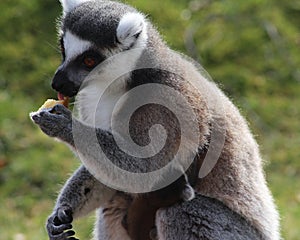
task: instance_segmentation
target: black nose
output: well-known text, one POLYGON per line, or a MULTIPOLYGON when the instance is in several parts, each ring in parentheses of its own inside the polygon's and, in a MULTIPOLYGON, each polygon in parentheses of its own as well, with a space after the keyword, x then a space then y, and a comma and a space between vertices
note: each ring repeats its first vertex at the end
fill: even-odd
POLYGON ((60 92, 64 86, 67 81, 69 81, 68 78, 67 74, 62 70, 60 70, 58 69, 52 81, 52 88, 57 91, 60 92))
POLYGON ((58 70, 55 74, 55 75, 52 81, 52 88, 58 92, 62 93, 65 96, 72 97, 76 95, 79 89, 75 84, 75 83, 70 80, 67 75, 63 70, 58 70))

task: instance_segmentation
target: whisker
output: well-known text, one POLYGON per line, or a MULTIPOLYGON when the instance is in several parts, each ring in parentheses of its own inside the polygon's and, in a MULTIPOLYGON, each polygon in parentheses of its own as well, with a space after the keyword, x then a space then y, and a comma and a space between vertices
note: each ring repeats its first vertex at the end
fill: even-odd
POLYGON ((53 49, 58 53, 62 53, 60 51, 60 48, 56 45, 55 45, 48 41, 45 41, 47 45, 51 47, 53 49))

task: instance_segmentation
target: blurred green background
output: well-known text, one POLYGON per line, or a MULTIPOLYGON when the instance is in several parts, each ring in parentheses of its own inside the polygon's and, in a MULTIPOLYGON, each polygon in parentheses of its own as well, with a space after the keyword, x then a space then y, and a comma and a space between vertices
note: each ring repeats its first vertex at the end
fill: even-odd
MULTIPOLYGON (((245 1, 229 0, 216 1, 208 0, 163 0, 132 0, 128 2, 147 14, 150 19, 154 22, 165 39, 171 47, 197 59, 239 108, 248 121, 260 145, 265 161, 266 175, 281 214, 282 234, 286 239, 295 240, 300 238, 300 121, 300 0, 249 0, 245 1)), ((46 137, 29 120, 28 114, 39 107, 45 99, 57 95, 50 88, 51 77, 61 61, 56 36, 56 20, 61 10, 58 0, 1 0, 0 5, 0 240, 29 240, 47 239, 44 223, 51 212, 57 193, 64 182, 79 163, 67 147, 46 137)), ((94 216, 77 221, 75 227, 81 239, 88 239, 91 235, 94 216)))

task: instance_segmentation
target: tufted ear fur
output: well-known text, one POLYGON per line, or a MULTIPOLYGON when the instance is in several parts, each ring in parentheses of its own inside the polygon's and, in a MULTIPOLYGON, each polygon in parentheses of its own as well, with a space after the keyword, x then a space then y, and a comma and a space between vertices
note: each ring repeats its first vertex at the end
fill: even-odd
POLYGON ((81 4, 85 2, 92 1, 94 0, 60 0, 61 4, 62 4, 63 10, 64 15, 65 15, 81 4))
POLYGON ((117 39, 124 49, 128 49, 135 45, 136 42, 140 40, 141 43, 145 41, 147 37, 146 30, 146 22, 145 18, 142 14, 138 13, 126 13, 121 19, 117 28, 117 39))

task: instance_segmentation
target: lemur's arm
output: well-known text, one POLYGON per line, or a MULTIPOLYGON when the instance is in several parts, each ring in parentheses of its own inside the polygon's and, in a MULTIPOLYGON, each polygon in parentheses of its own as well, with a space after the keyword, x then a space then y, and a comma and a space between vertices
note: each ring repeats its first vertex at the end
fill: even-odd
MULTIPOLYGON (((121 174, 115 170, 116 166, 133 173, 140 172, 150 172, 154 170, 158 167, 162 167, 167 160, 169 151, 165 150, 165 154, 151 161, 144 161, 134 156, 127 154, 120 149, 115 142, 114 136, 108 131, 88 126, 72 117, 71 111, 67 109, 62 105, 57 105, 50 111, 42 111, 32 115, 33 121, 48 135, 59 139, 67 143, 75 149, 84 165, 91 174, 97 179, 102 181, 103 179, 113 187, 116 186, 114 181, 118 181, 117 186, 122 183, 121 187, 125 187, 127 192, 130 192, 133 184, 140 184, 141 187, 150 188, 155 187, 142 179, 140 182, 133 178, 128 177, 121 174), (105 160, 106 156, 109 159, 105 160)), ((136 222, 140 222, 145 212, 139 211, 142 214, 135 214, 134 210, 128 212, 128 232, 134 236, 138 235, 143 237, 139 239, 147 239, 143 235, 149 235, 148 231, 154 223, 154 219, 155 213, 158 208, 168 206, 182 200, 189 200, 193 198, 194 194, 194 190, 189 184, 187 177, 179 166, 175 166, 167 174, 178 174, 178 179, 167 187, 147 194, 145 200, 140 205, 143 207, 154 209, 149 215, 152 220, 142 225, 147 225, 144 231, 140 232, 140 229, 135 229, 136 222), (150 200, 151 203, 156 202, 153 206, 147 205, 150 200)), ((168 175, 161 175, 154 179, 156 185, 167 179, 168 175)), ((103 198, 108 195, 101 192, 107 189, 99 184, 101 194, 98 200, 103 202, 103 198)), ((72 198, 72 191, 68 192, 67 188, 62 191, 67 193, 66 199, 72 198)), ((84 184, 80 194, 85 199, 84 193, 86 184, 84 184)), ((62 216, 68 220, 68 213, 66 215, 63 207, 62 216)), ((78 184, 73 184, 81 186, 82 179, 78 179, 78 184)), ((168 144, 168 148, 172 149, 172 143, 168 144)), ((69 221, 59 222, 59 224, 69 223, 69 221)))
POLYGON ((72 214, 74 218, 82 217, 88 214, 95 209, 98 208, 112 197, 115 191, 107 187, 94 178, 86 169, 84 166, 81 166, 72 176, 66 183, 62 189, 58 197, 55 208, 56 209, 63 206, 68 207, 72 210, 72 214))
MULTIPOLYGON (((119 165, 123 162, 125 167, 134 161, 126 161, 129 156, 118 150, 112 134, 108 131, 88 126, 73 118, 71 111, 66 108, 62 105, 58 104, 51 110, 40 111, 30 116, 32 119, 38 125, 44 133, 51 137, 54 137, 68 144, 76 150, 84 164, 89 170, 95 170, 91 172, 97 179, 101 177, 96 175, 102 171, 96 171, 99 166, 99 162, 105 155, 100 155, 101 148, 99 144, 103 144, 105 150, 109 150, 109 159, 113 161, 119 159, 119 165)), ((140 165, 133 166, 137 168, 141 166, 140 165)))
MULTIPOLYGON (((139 158, 126 153, 119 148, 115 141, 113 134, 106 130, 91 127, 72 117, 72 112, 62 105, 55 105, 52 111, 41 111, 31 116, 33 121, 37 124, 45 134, 63 141, 75 148, 81 160, 90 173, 97 179, 103 181, 109 181, 106 183, 111 184, 109 179, 117 179, 124 182, 124 186, 130 186, 131 183, 127 182, 126 176, 122 179, 124 176, 115 171, 116 166, 130 172, 135 173, 139 172, 144 173, 150 172, 162 168, 169 160, 167 154, 172 151, 169 150, 176 147, 171 145, 177 142, 167 144, 169 149, 165 149, 163 154, 159 157, 154 156, 152 161, 147 160, 143 161, 139 158), (107 159, 106 162, 102 159, 107 159)), ((184 173, 180 167, 176 166, 171 169, 172 174, 179 173, 178 177, 184 173)), ((158 181, 163 181, 163 176, 162 179, 158 179, 158 181)))
POLYGON ((47 225, 47 229, 50 240, 66 239, 74 234, 74 231, 70 230, 72 228, 72 224, 73 218, 77 218, 86 215, 96 208, 100 207, 103 203, 107 201, 112 197, 115 192, 114 190, 108 188, 97 180, 88 172, 84 166, 81 166, 72 176, 66 183, 62 189, 59 195, 54 209, 52 215, 48 218, 47 225))

